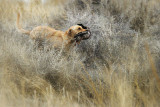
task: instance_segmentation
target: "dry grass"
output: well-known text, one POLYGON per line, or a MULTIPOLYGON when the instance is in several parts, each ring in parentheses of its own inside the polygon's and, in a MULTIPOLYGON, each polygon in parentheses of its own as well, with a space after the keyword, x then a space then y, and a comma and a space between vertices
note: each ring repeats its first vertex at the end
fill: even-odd
POLYGON ((133 0, 135 1, 127 0, 81 0, 77 1, 73 0, 64 1, 54 0, 50 0, 44 4, 34 1, 30 3, 26 4, 21 1, 1 0, 0 5, 0 64, 0 106, 5 107, 23 107, 47 107, 60 106, 69 107, 73 106, 78 107, 93 106, 130 107, 159 107, 160 91, 159 75, 160 51, 160 40, 159 35, 160 21, 158 17, 160 15, 159 0, 133 0), (42 51, 35 49, 34 43, 28 36, 18 33, 15 26, 16 14, 17 10, 22 13, 21 24, 22 22, 25 29, 31 29, 38 25, 47 25, 62 30, 67 30, 67 28, 78 23, 82 23, 90 27, 92 34, 91 40, 84 41, 78 46, 73 49, 70 53, 66 53, 61 50, 58 51, 53 49, 47 52, 47 48, 48 44, 44 44, 44 50, 42 51))

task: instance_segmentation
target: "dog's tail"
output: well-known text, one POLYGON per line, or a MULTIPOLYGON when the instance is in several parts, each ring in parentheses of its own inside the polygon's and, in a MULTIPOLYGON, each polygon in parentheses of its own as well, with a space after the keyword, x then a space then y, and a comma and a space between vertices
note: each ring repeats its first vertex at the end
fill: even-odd
POLYGON ((18 11, 17 16, 17 24, 16 22, 18 30, 23 33, 29 35, 30 35, 30 31, 28 30, 23 29, 19 22, 20 18, 20 13, 18 11))

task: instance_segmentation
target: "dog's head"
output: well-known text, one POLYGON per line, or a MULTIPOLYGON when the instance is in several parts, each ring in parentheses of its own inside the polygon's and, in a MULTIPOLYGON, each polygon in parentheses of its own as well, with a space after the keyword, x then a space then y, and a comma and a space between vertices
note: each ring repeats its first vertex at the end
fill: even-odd
POLYGON ((78 24, 76 25, 75 25, 69 28, 67 32, 67 37, 68 35, 70 39, 71 38, 73 40, 77 42, 80 42, 81 40, 85 40, 90 38, 91 34, 91 33, 88 27, 87 27, 82 24, 78 24))

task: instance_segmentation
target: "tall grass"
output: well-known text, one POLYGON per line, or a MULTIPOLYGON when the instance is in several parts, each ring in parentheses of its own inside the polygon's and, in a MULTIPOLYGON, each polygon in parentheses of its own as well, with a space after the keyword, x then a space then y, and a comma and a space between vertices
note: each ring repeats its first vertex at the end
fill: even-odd
POLYGON ((136 1, 124 0, 119 1, 117 0, 78 0, 58 1, 58 2, 50 0, 44 4, 35 2, 34 1, 27 4, 21 1, 4 0, 0 2, 0 51, 0 105, 3 107, 15 106, 16 107, 42 107, 64 106, 66 107, 77 106, 77 107, 81 106, 85 107, 89 106, 133 107, 137 106, 156 107, 160 106, 159 100, 160 98, 159 80, 160 44, 159 39, 160 31, 159 33, 160 20, 158 19, 159 13, 159 1, 153 0, 146 1, 142 0, 134 0, 136 1), (44 50, 37 50, 32 40, 28 36, 18 32, 15 25, 17 11, 22 13, 21 22, 24 28, 30 30, 36 26, 41 25, 46 25, 61 30, 66 31, 70 26, 81 23, 91 28, 92 35, 91 39, 84 41, 67 53, 62 50, 53 49, 48 52, 48 43, 44 44, 44 50))

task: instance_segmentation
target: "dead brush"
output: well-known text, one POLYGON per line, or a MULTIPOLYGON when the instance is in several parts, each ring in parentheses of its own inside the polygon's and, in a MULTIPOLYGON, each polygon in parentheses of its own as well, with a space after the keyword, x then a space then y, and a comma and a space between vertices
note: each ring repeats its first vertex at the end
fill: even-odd
POLYGON ((159 90, 159 73, 156 61, 159 57, 160 50, 159 39, 159 32, 156 32, 158 28, 158 22, 150 26, 150 12, 154 12, 155 18, 158 12, 151 9, 152 6, 146 6, 148 2, 144 2, 144 4, 140 4, 142 0, 129 1, 131 0, 98 0, 100 3, 90 1, 81 0, 84 5, 79 5, 80 1, 68 0, 69 4, 66 4, 61 7, 52 5, 54 1, 50 0, 44 4, 39 3, 35 3, 27 5, 22 2, 17 3, 10 0, 2 0, 0 4, 0 28, 0 53, 0 102, 1 106, 8 107, 14 106, 19 107, 23 106, 30 107, 53 107, 51 106, 70 107, 74 106, 79 107, 95 107, 99 106, 122 107, 139 107, 146 106, 150 107, 155 106, 159 107, 160 105, 159 101, 160 97, 159 90), (87 42, 84 42, 68 54, 63 53, 63 50, 57 51, 53 49, 49 51, 43 50, 44 51, 39 51, 33 48, 33 44, 26 35, 18 34, 15 28, 15 20, 14 13, 18 6, 23 15, 22 20, 25 27, 29 25, 29 30, 39 24, 53 26, 53 27, 65 30, 70 26, 82 22, 90 27, 93 35, 91 39, 87 42), (145 32, 149 32, 149 36, 145 36, 145 32), (99 9, 98 11, 94 11, 93 9, 99 9), (133 25, 133 30, 129 27, 133 25), (148 42, 148 46, 143 45, 148 42), (150 30, 151 27, 156 30, 150 30), (78 9, 82 6, 85 8, 78 9), (143 32, 139 32, 141 28, 143 32), (99 6, 102 8, 97 8, 99 6))

